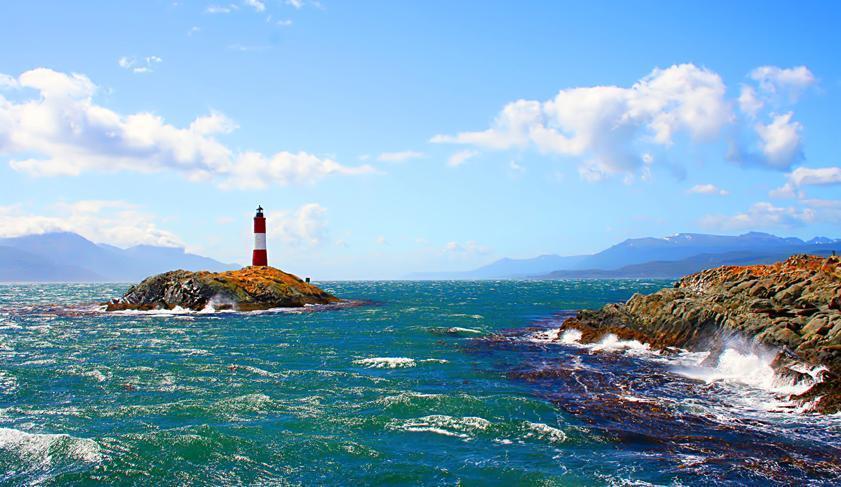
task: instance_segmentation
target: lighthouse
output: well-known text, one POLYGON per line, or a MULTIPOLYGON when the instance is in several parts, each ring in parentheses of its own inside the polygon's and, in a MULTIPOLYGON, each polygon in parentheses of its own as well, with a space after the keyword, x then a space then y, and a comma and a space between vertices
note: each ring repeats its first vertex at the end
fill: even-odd
POLYGON ((266 246, 266 221, 264 216, 262 207, 258 206, 256 214, 254 218, 254 247, 252 261, 252 266, 268 266, 266 246))

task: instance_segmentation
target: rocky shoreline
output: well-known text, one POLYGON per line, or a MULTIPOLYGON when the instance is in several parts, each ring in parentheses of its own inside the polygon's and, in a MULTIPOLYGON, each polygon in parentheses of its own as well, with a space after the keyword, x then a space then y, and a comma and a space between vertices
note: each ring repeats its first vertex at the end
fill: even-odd
POLYGON ((182 270, 172 271, 150 277, 133 286, 121 297, 106 303, 106 311, 173 309, 177 307, 198 311, 210 308, 217 310, 233 309, 240 311, 262 310, 276 308, 301 307, 310 304, 328 304, 341 302, 338 298, 302 280, 296 276, 268 266, 249 266, 239 270, 216 273, 206 271, 194 272, 182 270))
POLYGON ((710 352, 705 365, 715 366, 723 350, 737 342, 743 347, 762 347, 775 353, 776 357, 772 365, 779 376, 794 382, 816 382, 807 392, 793 398, 816 412, 835 413, 841 411, 841 258, 834 256, 826 258, 799 255, 771 265, 739 266, 723 266, 683 277, 674 286, 649 295, 634 294, 625 304, 609 304, 598 310, 584 310, 562 323, 561 330, 576 329, 582 332, 581 343, 594 343, 611 333, 622 339, 636 339, 664 352, 674 348, 710 352))

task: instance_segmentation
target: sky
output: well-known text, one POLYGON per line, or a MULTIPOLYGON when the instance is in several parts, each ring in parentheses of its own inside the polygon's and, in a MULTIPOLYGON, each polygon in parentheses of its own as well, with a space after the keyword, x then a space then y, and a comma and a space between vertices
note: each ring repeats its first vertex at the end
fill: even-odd
POLYGON ((258 204, 267 210, 269 264, 318 279, 400 278, 414 272, 472 269, 502 257, 590 254, 629 238, 691 232, 727 234, 761 231, 794 237, 841 236, 841 150, 838 115, 841 111, 840 6, 832 2, 366 2, 290 0, 168 1, 136 2, 3 2, 0 22, 0 160, 0 237, 68 229, 95 241, 125 247, 138 244, 177 246, 227 262, 248 263, 252 246, 251 219, 258 204))

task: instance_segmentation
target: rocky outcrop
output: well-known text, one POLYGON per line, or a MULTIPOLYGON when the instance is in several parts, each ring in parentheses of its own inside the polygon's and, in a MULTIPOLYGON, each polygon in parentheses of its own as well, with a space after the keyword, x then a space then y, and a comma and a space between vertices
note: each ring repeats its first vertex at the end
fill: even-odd
POLYGON ((647 295, 636 294, 623 304, 610 304, 599 310, 586 310, 563 322, 562 329, 581 329, 583 342, 595 342, 611 332, 621 338, 644 341, 659 349, 677 347, 693 350, 711 350, 708 362, 714 365, 723 348, 735 339, 742 339, 751 344, 760 344, 779 352, 773 365, 778 373, 797 379, 803 372, 799 364, 827 367, 822 381, 800 397, 802 401, 816 401, 815 410, 830 413, 841 410, 841 259, 835 256, 826 258, 799 255, 771 265, 741 266, 723 266, 683 277, 671 288, 647 295))
POLYGON ((196 272, 177 270, 150 277, 129 289, 124 296, 107 303, 107 311, 170 309, 177 307, 194 310, 202 310, 211 307, 216 310, 233 309, 243 311, 258 310, 282 307, 299 307, 309 304, 325 304, 339 302, 339 299, 293 275, 272 267, 250 266, 239 270, 214 273, 206 271, 196 272))

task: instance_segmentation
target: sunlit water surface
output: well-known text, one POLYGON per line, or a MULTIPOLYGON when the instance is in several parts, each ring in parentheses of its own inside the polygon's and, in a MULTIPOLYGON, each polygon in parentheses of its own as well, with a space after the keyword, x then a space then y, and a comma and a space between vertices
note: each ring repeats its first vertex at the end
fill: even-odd
POLYGON ((105 315, 91 305, 123 293, 127 285, 0 285, 0 481, 5 484, 294 484, 465 484, 480 485, 705 484, 835 484, 841 472, 841 418, 799 413, 785 402, 786 385, 775 383, 765 358, 732 353, 718 370, 697 367, 704 354, 658 355, 637 343, 614 341, 586 347, 554 332, 566 311, 625 300, 634 292, 651 292, 670 283, 666 281, 597 281, 507 282, 328 282, 320 285, 342 297, 366 301, 364 305, 303 312, 105 315))

